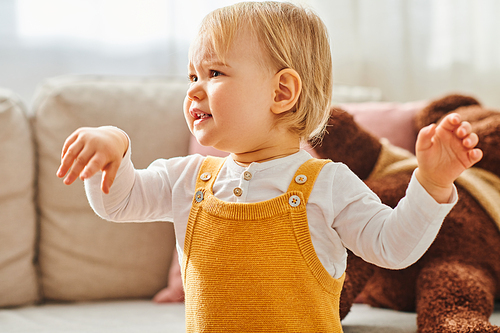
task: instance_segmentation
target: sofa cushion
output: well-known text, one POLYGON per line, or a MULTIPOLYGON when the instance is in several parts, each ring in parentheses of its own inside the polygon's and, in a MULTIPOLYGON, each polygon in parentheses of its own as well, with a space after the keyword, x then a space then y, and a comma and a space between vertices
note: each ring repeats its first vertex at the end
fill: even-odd
POLYGON ((113 78, 85 76, 65 76, 48 80, 38 89, 35 100, 35 116, 34 123, 39 159, 39 178, 40 235, 39 258, 42 291, 45 298, 51 300, 80 301, 105 299, 150 297, 167 285, 168 271, 175 242, 172 224, 164 222, 119 224, 102 220, 90 209, 81 181, 67 187, 55 174, 60 162, 61 150, 66 137, 79 127, 86 126, 114 125, 126 131, 133 142, 134 149, 132 158, 136 167, 144 168, 157 158, 184 155, 188 152, 189 133, 183 117, 182 107, 187 84, 165 79, 113 78))
POLYGON ((30 127, 25 108, 23 104, 15 94, 5 89, 0 89, 0 222, 0 307, 30 304, 38 301, 38 286, 34 261, 35 254, 36 214, 34 199, 35 171, 34 150, 30 127))

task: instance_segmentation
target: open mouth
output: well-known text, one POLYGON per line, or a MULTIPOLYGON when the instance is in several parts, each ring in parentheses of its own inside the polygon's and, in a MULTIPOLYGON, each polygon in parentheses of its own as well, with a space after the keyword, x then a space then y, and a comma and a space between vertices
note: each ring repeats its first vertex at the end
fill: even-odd
POLYGON ((207 119, 212 117, 212 115, 208 113, 206 113, 198 109, 191 109, 190 112, 191 116, 196 120, 202 120, 207 119))
POLYGON ((204 119, 212 117, 212 115, 211 114, 201 113, 196 113, 195 115, 195 119, 204 119))
POLYGON ((194 119, 194 124, 192 125, 196 126, 209 119, 212 118, 212 115, 208 113, 202 112, 201 110, 197 109, 191 109, 190 112, 191 115, 194 119))

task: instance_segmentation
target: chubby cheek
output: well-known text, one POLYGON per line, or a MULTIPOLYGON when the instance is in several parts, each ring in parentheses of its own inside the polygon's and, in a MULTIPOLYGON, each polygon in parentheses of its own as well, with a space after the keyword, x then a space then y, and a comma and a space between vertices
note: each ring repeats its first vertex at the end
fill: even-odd
POLYGON ((190 114, 189 110, 191 105, 191 102, 187 96, 186 95, 183 106, 183 111, 185 119, 191 133, 193 133, 193 127, 194 120, 190 114))

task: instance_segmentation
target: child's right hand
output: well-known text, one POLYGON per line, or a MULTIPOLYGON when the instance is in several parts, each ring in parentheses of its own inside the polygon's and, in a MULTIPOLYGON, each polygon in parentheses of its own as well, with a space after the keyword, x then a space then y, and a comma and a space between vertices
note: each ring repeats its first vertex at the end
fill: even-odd
POLYGON ((127 136, 122 131, 115 127, 109 126, 94 128, 81 128, 72 133, 66 140, 63 147, 61 158, 61 164, 57 172, 57 177, 62 178, 66 175, 64 182, 67 185, 72 184, 78 177, 84 180, 91 177, 99 171, 103 171, 101 186, 102 191, 107 194, 115 178, 122 159, 126 152, 129 144, 127 136))

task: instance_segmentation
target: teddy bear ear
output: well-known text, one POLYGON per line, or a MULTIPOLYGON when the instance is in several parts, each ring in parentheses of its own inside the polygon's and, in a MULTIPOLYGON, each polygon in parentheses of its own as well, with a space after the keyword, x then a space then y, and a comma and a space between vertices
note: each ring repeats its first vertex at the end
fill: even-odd
POLYGON ((433 101, 427 106, 418 112, 416 114, 414 118, 415 129, 418 131, 423 128, 433 123, 437 123, 444 115, 461 107, 475 105, 481 105, 474 97, 458 94, 451 94, 438 99, 433 101))

